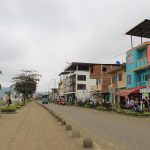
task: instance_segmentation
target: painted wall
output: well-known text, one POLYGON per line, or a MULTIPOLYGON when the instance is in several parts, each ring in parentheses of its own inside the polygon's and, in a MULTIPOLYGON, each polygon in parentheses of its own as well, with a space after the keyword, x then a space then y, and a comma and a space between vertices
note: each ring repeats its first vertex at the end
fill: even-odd
POLYGON ((90 72, 82 71, 75 71, 76 77, 76 94, 77 98, 81 98, 81 99, 85 100, 85 98, 90 98, 90 87, 96 85, 96 79, 90 79, 90 72), (77 84, 86 84, 86 89, 84 90, 78 90, 77 88, 77 84), (86 81, 78 81, 77 78, 78 75, 86 75, 86 81))
POLYGON ((121 74, 122 72, 122 81, 118 81, 117 84, 117 88, 127 87, 126 86, 126 71, 123 70, 117 73, 117 78, 120 72, 121 74))
POLYGON ((127 88, 132 88, 137 86, 141 86, 145 85, 144 86, 148 84, 148 82, 145 82, 144 84, 143 79, 142 81, 143 76, 149 73, 148 69, 146 69, 146 68, 148 64, 148 58, 149 56, 147 58, 146 54, 149 55, 149 53, 147 49, 149 48, 149 45, 148 48, 147 48, 146 44, 145 46, 139 47, 136 49, 130 50, 132 51, 127 51, 126 56, 126 73, 127 71, 126 80, 127 88), (131 75, 131 84, 128 84, 127 79, 128 75, 131 75), (128 62, 128 58, 130 54, 133 58, 132 57, 132 62, 128 62), (139 83, 139 82, 143 82, 143 83, 139 83), (140 70, 137 70, 138 69, 140 70))

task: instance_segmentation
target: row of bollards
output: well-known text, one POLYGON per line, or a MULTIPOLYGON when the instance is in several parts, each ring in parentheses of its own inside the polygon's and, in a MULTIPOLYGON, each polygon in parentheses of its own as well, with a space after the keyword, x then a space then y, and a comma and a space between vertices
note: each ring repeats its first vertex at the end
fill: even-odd
MULTIPOLYGON (((69 124, 67 124, 65 120, 64 120, 58 115, 56 113, 45 106, 44 105, 40 105, 47 110, 57 121, 57 122, 61 122, 61 126, 65 126, 65 130, 68 131, 72 131, 72 138, 80 138, 80 132, 75 130, 72 130, 72 126, 69 124)), ((91 139, 89 138, 85 138, 83 141, 83 148, 93 148, 93 143, 91 139)))

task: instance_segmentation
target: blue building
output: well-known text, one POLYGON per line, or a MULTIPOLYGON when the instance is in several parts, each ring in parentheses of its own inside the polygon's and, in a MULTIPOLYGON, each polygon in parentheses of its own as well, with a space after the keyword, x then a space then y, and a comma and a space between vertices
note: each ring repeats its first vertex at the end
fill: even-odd
POLYGON ((149 85, 150 73, 150 42, 146 42, 141 44, 136 47, 132 48, 131 50, 127 51, 126 56, 126 71, 127 75, 126 82, 127 88, 133 88, 143 86, 147 87, 149 85))
POLYGON ((126 89, 120 92, 116 93, 116 95, 120 96, 129 97, 133 96, 135 97, 142 98, 148 96, 150 97, 150 42, 144 42, 143 44, 143 38, 150 38, 150 20, 146 19, 145 20, 133 28, 129 30, 126 34, 131 36, 131 49, 126 52, 126 89), (141 44, 136 46, 137 47, 133 47, 133 36, 142 38, 141 39, 141 44))

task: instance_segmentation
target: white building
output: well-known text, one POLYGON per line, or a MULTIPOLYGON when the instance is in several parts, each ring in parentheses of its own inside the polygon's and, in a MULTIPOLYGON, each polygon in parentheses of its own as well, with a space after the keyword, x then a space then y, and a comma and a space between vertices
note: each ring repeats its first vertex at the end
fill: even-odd
POLYGON ((63 71, 65 72, 60 73, 60 76, 63 76, 64 80, 64 97, 65 95, 68 101, 73 101, 74 99, 79 100, 85 101, 85 100, 90 98, 90 87, 96 84, 96 79, 90 79, 90 65, 92 64, 88 63, 73 62, 63 71))

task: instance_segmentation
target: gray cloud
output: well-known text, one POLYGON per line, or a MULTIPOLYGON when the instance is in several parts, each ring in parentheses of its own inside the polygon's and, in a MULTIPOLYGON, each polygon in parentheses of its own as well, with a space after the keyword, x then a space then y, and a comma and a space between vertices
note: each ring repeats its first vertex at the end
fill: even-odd
MULTIPOLYGON (((150 12, 149 6, 150 2, 149 0, 121 0, 93 0, 95 1, 87 0, 31 0, 0 0, 0 52, 1 70, 5 72, 0 77, 2 85, 7 86, 12 77, 22 69, 34 69, 43 75, 43 77, 39 85, 39 90, 47 89, 50 85, 53 86, 52 78, 58 78, 58 74, 67 66, 66 62, 78 61, 83 62, 110 63, 113 63, 117 60, 122 60, 121 56, 120 58, 115 56, 123 53, 130 48, 130 40, 128 36, 124 35, 125 32, 146 18, 148 19, 150 12)), ((138 38, 134 38, 134 45, 140 43, 138 38)))

